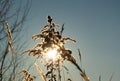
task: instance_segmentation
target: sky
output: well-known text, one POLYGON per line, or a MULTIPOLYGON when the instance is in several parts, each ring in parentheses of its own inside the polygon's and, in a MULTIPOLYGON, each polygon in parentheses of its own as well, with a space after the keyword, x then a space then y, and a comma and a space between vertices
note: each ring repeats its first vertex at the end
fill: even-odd
MULTIPOLYGON (((113 80, 111 81, 119 81, 120 79, 120 30, 120 0, 33 0, 26 25, 26 27, 28 27, 27 33, 28 35, 27 39, 31 40, 31 36, 40 33, 40 29, 47 23, 46 18, 49 15, 53 17, 55 23, 57 23, 61 25, 65 23, 65 25, 64 36, 68 36, 73 38, 78 42, 75 44, 69 43, 68 42, 67 47, 73 50, 73 56, 78 57, 77 50, 79 47, 82 54, 82 62, 81 67, 85 70, 91 81, 98 81, 99 75, 101 75, 102 79, 102 81, 109 81, 110 76, 113 74, 113 80)), ((82 81, 78 71, 77 72, 76 67, 73 66, 69 64, 68 63, 68 67, 71 66, 70 69, 72 77, 74 81, 82 81)), ((32 49, 34 43, 32 41, 31 43, 31 47, 32 49)))

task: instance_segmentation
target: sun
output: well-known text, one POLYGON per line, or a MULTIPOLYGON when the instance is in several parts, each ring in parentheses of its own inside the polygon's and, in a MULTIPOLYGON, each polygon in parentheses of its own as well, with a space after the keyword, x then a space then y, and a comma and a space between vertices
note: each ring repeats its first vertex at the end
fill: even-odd
POLYGON ((47 60, 51 60, 55 61, 57 57, 57 52, 58 54, 57 49, 58 48, 53 48, 52 50, 52 48, 48 50, 46 54, 46 58, 47 60))

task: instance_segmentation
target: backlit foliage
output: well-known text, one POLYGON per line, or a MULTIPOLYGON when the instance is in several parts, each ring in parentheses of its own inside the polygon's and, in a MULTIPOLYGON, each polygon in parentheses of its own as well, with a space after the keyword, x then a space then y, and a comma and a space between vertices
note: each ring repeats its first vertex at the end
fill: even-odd
MULTIPOLYGON (((27 52, 28 54, 32 56, 36 56, 39 59, 45 62, 44 63, 44 64, 47 70, 47 71, 44 75, 44 73, 40 67, 41 66, 39 66, 35 63, 36 68, 39 72, 41 77, 42 77, 43 81, 61 81, 61 76, 62 78, 60 71, 61 73, 61 67, 65 60, 70 62, 77 67, 78 71, 80 71, 80 74, 82 78, 86 81, 89 81, 89 79, 86 74, 85 71, 83 71, 77 63, 75 58, 72 54, 72 50, 66 48, 65 45, 66 42, 70 41, 74 43, 77 41, 69 37, 63 37, 62 34, 64 30, 64 23, 62 26, 58 26, 60 25, 54 23, 52 17, 50 16, 47 17, 48 24, 43 27, 40 31, 40 34, 35 35, 31 38, 35 41, 39 39, 40 39, 40 41, 37 45, 36 44, 34 48, 26 51, 21 54, 23 54, 27 52)), ((72 81, 69 77, 67 80, 68 81, 72 81)), ((78 52, 79 50, 79 56, 80 54, 81 55, 79 49, 78 52)), ((81 60, 81 56, 80 56, 80 60, 81 60)))

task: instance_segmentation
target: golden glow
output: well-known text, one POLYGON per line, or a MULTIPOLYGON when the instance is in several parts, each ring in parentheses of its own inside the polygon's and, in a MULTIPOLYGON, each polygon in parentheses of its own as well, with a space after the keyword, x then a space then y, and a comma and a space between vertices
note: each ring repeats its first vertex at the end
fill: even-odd
POLYGON ((46 54, 46 59, 49 60, 53 60, 54 61, 56 59, 57 55, 57 49, 55 48, 48 50, 46 54))

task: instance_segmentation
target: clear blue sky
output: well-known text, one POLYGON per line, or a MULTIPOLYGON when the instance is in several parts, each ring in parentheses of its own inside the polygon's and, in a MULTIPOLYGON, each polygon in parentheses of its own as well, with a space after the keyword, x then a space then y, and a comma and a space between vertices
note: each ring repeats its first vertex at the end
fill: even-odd
MULTIPOLYGON (((31 36, 35 34, 39 33, 39 31, 46 23, 46 17, 47 15, 51 15, 53 17, 55 22, 61 25, 65 22, 65 28, 64 35, 72 37, 77 40, 77 42, 74 46, 73 44, 68 45, 75 53, 72 54, 77 57, 79 56, 76 52, 78 47, 80 48, 82 55, 82 66, 86 71, 86 72, 92 81, 98 81, 98 78, 100 74, 102 77, 102 81, 108 81, 110 76, 113 72, 114 76, 112 81, 120 81, 120 0, 33 0, 32 3, 31 9, 29 15, 29 19, 26 24, 27 27, 29 27, 28 32, 28 39, 31 39, 31 36)), ((71 69, 73 76, 74 81, 79 81, 81 80, 79 76, 77 74, 77 70, 75 71, 76 67, 72 67, 69 69, 71 69)))

